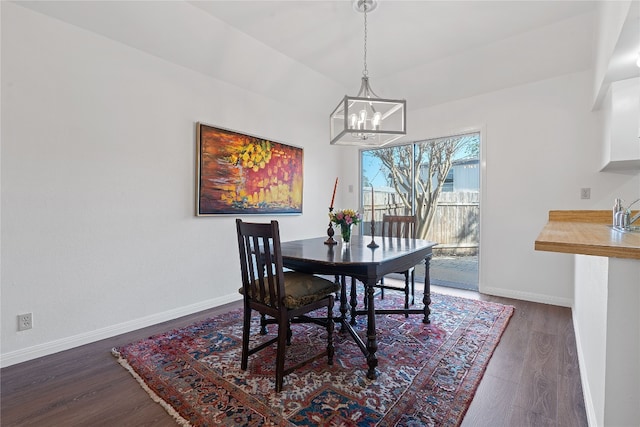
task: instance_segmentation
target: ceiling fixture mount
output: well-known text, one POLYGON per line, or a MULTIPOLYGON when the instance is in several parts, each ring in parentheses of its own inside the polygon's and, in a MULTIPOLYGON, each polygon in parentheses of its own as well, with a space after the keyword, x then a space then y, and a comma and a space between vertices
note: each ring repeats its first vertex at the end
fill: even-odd
POLYGON ((406 100, 382 99, 370 88, 367 65, 367 13, 373 11, 377 6, 377 0, 354 0, 354 9, 364 14, 364 66, 360 89, 357 96, 345 96, 332 113, 330 117, 330 144, 335 145, 353 145, 371 147, 380 147, 388 144, 406 134, 406 100))

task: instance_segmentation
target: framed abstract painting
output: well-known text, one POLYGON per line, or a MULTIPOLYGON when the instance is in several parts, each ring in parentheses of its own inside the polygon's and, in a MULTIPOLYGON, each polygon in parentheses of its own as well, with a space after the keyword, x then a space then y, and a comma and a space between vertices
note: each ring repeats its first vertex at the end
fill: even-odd
POLYGON ((303 178, 303 149, 262 138, 204 124, 197 123, 197 198, 196 215, 201 216, 228 214, 242 215, 249 214, 302 214, 303 178))

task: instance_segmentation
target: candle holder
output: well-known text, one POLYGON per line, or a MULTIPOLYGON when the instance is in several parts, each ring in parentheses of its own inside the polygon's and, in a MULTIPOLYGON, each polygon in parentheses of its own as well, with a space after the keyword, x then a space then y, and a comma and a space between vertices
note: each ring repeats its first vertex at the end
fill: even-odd
POLYGON ((373 249, 378 247, 380 246, 376 243, 374 238, 375 234, 375 220, 372 216, 371 225, 371 235, 372 239, 370 243, 366 246, 373 249))
MULTIPOLYGON (((337 243, 333 238, 335 232, 333 228, 331 219, 330 219, 327 231, 327 235, 329 236, 327 240, 325 240, 324 244, 329 245, 336 245, 337 243)), ((333 212, 333 207, 329 207, 329 214, 331 217, 332 210, 333 212)))

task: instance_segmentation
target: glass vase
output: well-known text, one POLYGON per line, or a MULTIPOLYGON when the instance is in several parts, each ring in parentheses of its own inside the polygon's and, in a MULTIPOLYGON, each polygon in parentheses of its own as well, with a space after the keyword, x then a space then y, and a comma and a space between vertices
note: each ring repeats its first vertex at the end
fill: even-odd
POLYGON ((344 244, 347 245, 350 243, 351 237, 352 224, 348 225, 342 224, 340 226, 342 239, 344 244))

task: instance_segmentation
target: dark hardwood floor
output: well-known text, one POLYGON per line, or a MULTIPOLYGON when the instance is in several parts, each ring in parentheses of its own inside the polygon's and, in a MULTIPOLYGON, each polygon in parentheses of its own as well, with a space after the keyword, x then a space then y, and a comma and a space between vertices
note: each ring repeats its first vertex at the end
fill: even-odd
MULTIPOLYGON (((38 359, 7 367, 0 371, 1 393, 0 425, 6 426, 175 426, 175 422, 159 405, 155 403, 109 352, 112 347, 122 345, 238 307, 241 303, 234 303, 38 359)), ((483 295, 477 293, 433 286, 433 291, 498 302, 515 306, 515 312, 492 358, 462 425, 467 426, 537 426, 587 426, 570 309, 535 303, 483 295)))

